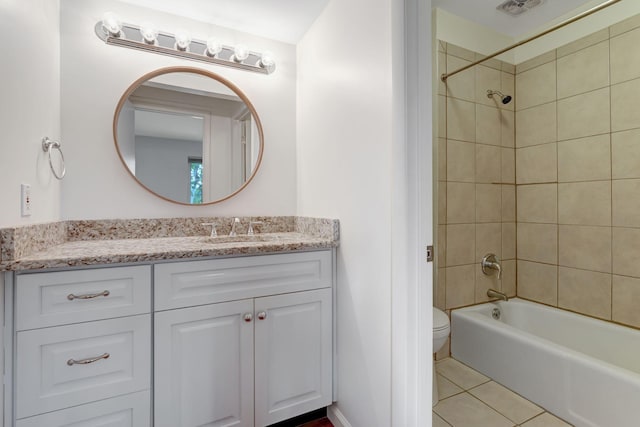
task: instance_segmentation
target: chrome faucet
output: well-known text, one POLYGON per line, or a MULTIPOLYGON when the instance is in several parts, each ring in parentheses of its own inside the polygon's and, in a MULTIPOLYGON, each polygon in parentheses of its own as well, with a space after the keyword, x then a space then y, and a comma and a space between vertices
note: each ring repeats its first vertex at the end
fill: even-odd
POLYGON ((482 271, 486 276, 492 274, 487 270, 496 270, 498 275, 498 280, 501 280, 502 274, 502 269, 500 261, 498 257, 494 254, 486 254, 482 259, 481 263, 482 271))
POLYGON ((508 301, 508 296, 504 293, 497 291, 493 289, 489 289, 488 291, 487 289, 487 296, 491 298, 497 298, 506 301, 508 301))
POLYGON ((237 235, 236 227, 240 224, 240 219, 237 217, 235 217, 232 223, 231 232, 230 230, 229 236, 232 237, 236 237, 237 235))

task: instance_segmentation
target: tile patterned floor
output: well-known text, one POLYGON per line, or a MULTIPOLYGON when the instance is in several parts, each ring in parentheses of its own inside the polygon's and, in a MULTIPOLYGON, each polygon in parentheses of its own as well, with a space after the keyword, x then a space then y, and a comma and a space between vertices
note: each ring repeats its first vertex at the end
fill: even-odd
POLYGON ((474 370, 452 358, 447 358, 436 362, 436 370, 440 399, 439 403, 433 408, 432 421, 432 427, 570 427, 571 425, 552 415, 536 405, 474 370))

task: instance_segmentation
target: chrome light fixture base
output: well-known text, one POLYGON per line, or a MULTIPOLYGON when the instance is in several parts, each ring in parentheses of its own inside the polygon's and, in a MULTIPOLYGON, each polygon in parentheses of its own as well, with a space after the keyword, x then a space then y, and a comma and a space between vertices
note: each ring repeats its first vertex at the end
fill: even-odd
POLYGON ((143 39, 140 33, 140 27, 132 24, 123 23, 122 28, 118 34, 114 35, 107 30, 100 21, 95 24, 95 33, 105 44, 140 50, 163 55, 230 67, 264 74, 271 74, 275 69, 275 63, 265 66, 262 60, 262 54, 254 52, 249 52, 248 57, 240 62, 234 58, 235 48, 232 46, 222 45, 221 50, 213 56, 207 55, 207 41, 195 39, 191 40, 187 50, 179 50, 175 48, 176 39, 174 34, 159 31, 155 43, 151 44, 143 39))

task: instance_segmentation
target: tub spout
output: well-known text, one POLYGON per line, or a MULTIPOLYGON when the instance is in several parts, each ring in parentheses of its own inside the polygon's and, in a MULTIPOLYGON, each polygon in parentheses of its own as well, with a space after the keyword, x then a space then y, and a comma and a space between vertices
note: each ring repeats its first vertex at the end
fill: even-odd
POLYGON ((504 293, 497 291, 493 289, 489 289, 487 292, 487 296, 491 298, 497 298, 506 301, 508 301, 508 296, 504 293))
POLYGON ((481 262, 482 272, 486 275, 490 275, 490 272, 487 270, 497 270, 498 280, 501 280, 502 273, 502 269, 500 261, 498 257, 494 254, 488 254, 483 257, 481 262))

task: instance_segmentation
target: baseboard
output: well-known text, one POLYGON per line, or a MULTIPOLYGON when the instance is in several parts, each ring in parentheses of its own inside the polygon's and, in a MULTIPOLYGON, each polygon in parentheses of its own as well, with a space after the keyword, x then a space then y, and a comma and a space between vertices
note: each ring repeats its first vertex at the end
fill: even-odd
POLYGON ((330 405, 332 406, 327 407, 327 416, 331 422, 335 427, 352 427, 346 418, 341 412, 335 405, 330 405))

